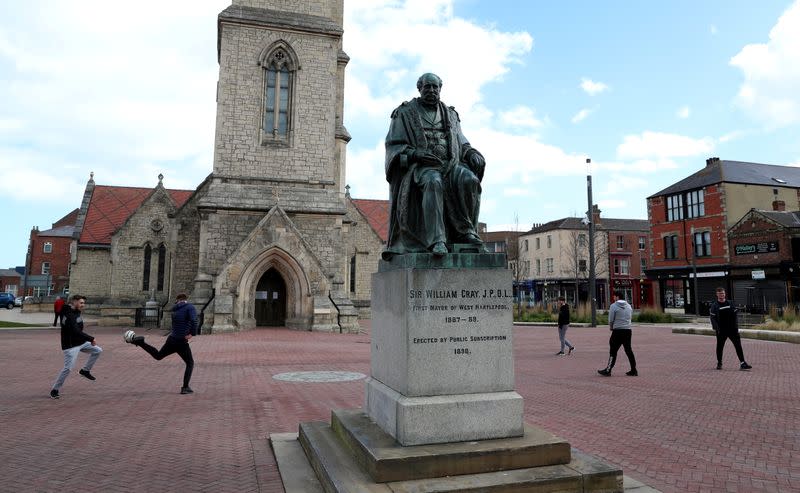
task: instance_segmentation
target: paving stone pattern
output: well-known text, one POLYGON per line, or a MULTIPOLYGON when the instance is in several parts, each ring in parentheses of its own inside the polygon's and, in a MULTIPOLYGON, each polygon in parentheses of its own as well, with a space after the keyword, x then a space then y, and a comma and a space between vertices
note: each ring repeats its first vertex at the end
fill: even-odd
MULTIPOLYGON (((98 380, 92 383, 73 372, 66 381, 60 400, 50 400, 47 394, 62 362, 57 331, 48 329, 0 331, 0 491, 29 492, 126 492, 135 491, 282 492, 281 482, 266 438, 272 433, 296 432, 299 421, 329 420, 331 409, 362 407, 364 381, 316 383, 276 381, 274 374, 301 371, 337 371, 369 373, 369 334, 347 335, 267 329, 198 337, 191 342, 195 359, 194 395, 178 395, 183 364, 176 354, 159 363, 121 339, 122 328, 92 328, 104 352, 93 371, 98 380)), ((608 329, 572 327, 567 335, 577 348, 571 357, 555 357, 558 339, 555 327, 520 327, 515 329, 516 386, 525 399, 525 420, 569 440, 572 445, 622 467, 625 474, 665 492, 800 492, 800 377, 799 345, 745 340, 744 351, 754 371, 740 372, 731 347, 726 348, 724 371, 714 371, 714 338, 671 333, 668 327, 636 327, 633 341, 641 377, 626 377, 627 363, 624 356, 610 379, 595 373, 606 361, 608 329)), ((163 336, 147 332, 148 342, 161 345, 163 336)), ((76 371, 87 357, 81 354, 76 371)))

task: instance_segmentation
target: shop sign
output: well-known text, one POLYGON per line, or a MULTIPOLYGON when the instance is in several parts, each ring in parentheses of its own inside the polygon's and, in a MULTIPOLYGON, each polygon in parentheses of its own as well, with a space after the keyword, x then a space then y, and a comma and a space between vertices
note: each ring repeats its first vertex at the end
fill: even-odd
POLYGON ((736 255, 759 254, 779 252, 778 241, 771 241, 769 242, 764 242, 743 244, 735 245, 734 249, 736 255))
POLYGON ((751 271, 752 280, 761 280, 765 279, 765 271, 763 270, 755 270, 751 271))

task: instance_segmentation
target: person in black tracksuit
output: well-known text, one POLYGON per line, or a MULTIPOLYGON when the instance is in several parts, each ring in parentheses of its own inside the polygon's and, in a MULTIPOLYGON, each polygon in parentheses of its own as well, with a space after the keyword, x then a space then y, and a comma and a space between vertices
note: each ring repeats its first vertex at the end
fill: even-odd
POLYGON ((723 351, 726 339, 730 339, 736 351, 737 356, 740 362, 740 370, 748 370, 752 368, 745 360, 738 331, 737 309, 730 301, 726 299, 726 293, 724 288, 718 287, 716 291, 717 300, 713 302, 709 310, 712 327, 716 335, 716 350, 717 364, 716 369, 721 371, 722 365, 723 351))
POLYGON ((172 309, 172 330, 161 349, 157 350, 152 346, 144 342, 144 336, 134 336, 130 343, 140 347, 157 360, 163 360, 166 356, 176 353, 182 358, 186 365, 183 380, 183 384, 180 394, 192 394, 193 390, 189 386, 194 364, 192 353, 188 341, 197 334, 198 319, 195 307, 187 301, 187 295, 182 293, 177 295, 175 304, 172 309))

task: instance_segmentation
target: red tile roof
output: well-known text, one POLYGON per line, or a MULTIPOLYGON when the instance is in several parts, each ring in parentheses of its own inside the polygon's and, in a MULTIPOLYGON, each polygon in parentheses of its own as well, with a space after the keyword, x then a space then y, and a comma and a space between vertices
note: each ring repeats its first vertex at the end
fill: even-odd
MULTIPOLYGON (((141 205, 144 200, 153 192, 153 188, 110 186, 96 185, 93 192, 80 238, 79 243, 104 244, 110 244, 112 235, 141 205)), ((187 190, 171 190, 166 190, 179 208, 195 191, 187 190)))
POLYGON ((388 238, 389 214, 389 200, 351 199, 356 207, 367 220, 372 229, 377 233, 381 240, 385 243, 388 238))

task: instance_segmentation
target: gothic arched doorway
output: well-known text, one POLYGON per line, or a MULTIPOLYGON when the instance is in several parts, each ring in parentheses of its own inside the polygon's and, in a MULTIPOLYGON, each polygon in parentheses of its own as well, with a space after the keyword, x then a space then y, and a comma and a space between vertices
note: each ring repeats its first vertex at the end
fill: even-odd
POLYGON ((278 271, 271 267, 261 278, 257 284, 255 296, 255 317, 257 326, 281 326, 285 325, 286 319, 286 286, 282 277, 278 271))

